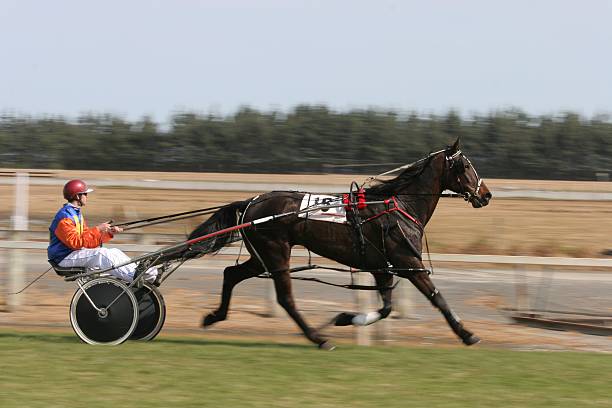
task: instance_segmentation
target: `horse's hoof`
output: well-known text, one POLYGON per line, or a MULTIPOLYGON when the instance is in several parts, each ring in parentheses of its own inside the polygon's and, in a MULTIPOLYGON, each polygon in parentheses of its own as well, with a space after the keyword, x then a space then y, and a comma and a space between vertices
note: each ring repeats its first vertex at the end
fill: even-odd
POLYGON ((324 342, 319 344, 318 347, 318 348, 322 350, 331 351, 335 349, 336 347, 336 346, 328 341, 324 341, 324 342))
POLYGON ((212 325, 220 320, 214 313, 208 313, 210 314, 206 315, 202 321, 202 327, 205 328, 212 325))
POLYGON ((481 340, 478 336, 474 335, 472 335, 470 336, 462 339, 462 340, 465 345, 470 346, 479 343, 481 340))

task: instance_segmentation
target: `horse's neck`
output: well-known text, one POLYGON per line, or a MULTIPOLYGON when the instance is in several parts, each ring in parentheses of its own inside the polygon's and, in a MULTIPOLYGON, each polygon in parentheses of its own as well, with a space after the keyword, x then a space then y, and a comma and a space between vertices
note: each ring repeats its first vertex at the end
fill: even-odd
POLYGON ((424 173, 404 191, 399 193, 411 196, 409 206, 423 226, 427 224, 431 218, 437 206, 443 187, 441 181, 444 162, 438 164, 438 161, 434 161, 431 166, 424 170, 424 173))

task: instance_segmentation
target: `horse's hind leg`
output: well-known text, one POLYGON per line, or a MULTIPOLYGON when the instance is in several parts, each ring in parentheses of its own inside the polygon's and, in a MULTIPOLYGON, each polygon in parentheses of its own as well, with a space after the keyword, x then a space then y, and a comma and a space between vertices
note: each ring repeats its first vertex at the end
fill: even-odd
POLYGON ((379 294, 383 303, 382 308, 378 310, 381 319, 388 317, 392 310, 392 295, 393 275, 385 273, 374 273, 373 276, 377 285, 379 289, 379 294))
POLYGON ((205 316, 202 323, 204 327, 209 326, 219 321, 222 321, 226 319, 230 304, 233 288, 239 283, 246 279, 254 277, 262 273, 263 269, 260 263, 252 258, 241 264, 225 268, 224 273, 223 285, 222 290, 220 306, 214 311, 205 316))
POLYGON ((308 325, 296 308, 292 290, 290 273, 287 271, 273 273, 273 276, 278 302, 287 312, 290 316, 301 329, 306 337, 321 348, 329 350, 335 347, 325 339, 320 336, 317 331, 308 325))
MULTIPOLYGON (((406 276, 417 288, 424 295, 429 299, 433 306, 439 309, 451 328, 458 337, 468 346, 480 342, 479 338, 471 332, 463 327, 463 325, 458 317, 451 309, 443 297, 437 289, 426 272, 420 272, 406 276)), ((421 263, 421 268, 423 267, 421 263)))
POLYGON ((388 317, 392 310, 392 295, 393 275, 389 274, 376 273, 372 273, 376 283, 383 305, 377 312, 364 313, 346 312, 341 312, 330 321, 336 326, 344 326, 353 325, 362 326, 371 324, 388 317))

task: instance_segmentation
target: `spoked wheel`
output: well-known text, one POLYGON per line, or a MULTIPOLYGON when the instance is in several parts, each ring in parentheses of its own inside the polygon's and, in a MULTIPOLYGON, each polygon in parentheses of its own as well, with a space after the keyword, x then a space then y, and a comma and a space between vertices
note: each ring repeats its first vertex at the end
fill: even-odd
POLYGON ((137 340, 146 341, 151 340, 156 337, 161 330, 165 321, 166 313, 165 303, 161 293, 157 287, 147 282, 145 282, 141 288, 135 290, 135 294, 139 308, 139 314, 138 323, 136 328, 130 337, 130 340, 137 340))
POLYGON ((138 303, 133 293, 127 286, 116 279, 106 278, 98 278, 88 282, 76 291, 71 302, 70 311, 71 324, 78 337, 83 341, 89 344, 114 345, 120 344, 127 340, 133 333, 138 323, 138 303))

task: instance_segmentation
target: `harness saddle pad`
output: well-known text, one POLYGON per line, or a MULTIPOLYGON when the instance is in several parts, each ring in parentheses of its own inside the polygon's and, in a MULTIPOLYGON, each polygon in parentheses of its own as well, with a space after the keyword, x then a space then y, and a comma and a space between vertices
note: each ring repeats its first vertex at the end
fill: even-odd
POLYGON ((347 223, 346 212, 345 208, 342 202, 342 198, 328 195, 318 195, 306 193, 303 198, 300 207, 300 211, 311 208, 314 210, 306 212, 297 215, 301 218, 305 218, 313 220, 340 223, 347 223), (336 207, 329 207, 331 206, 338 206, 336 207))

